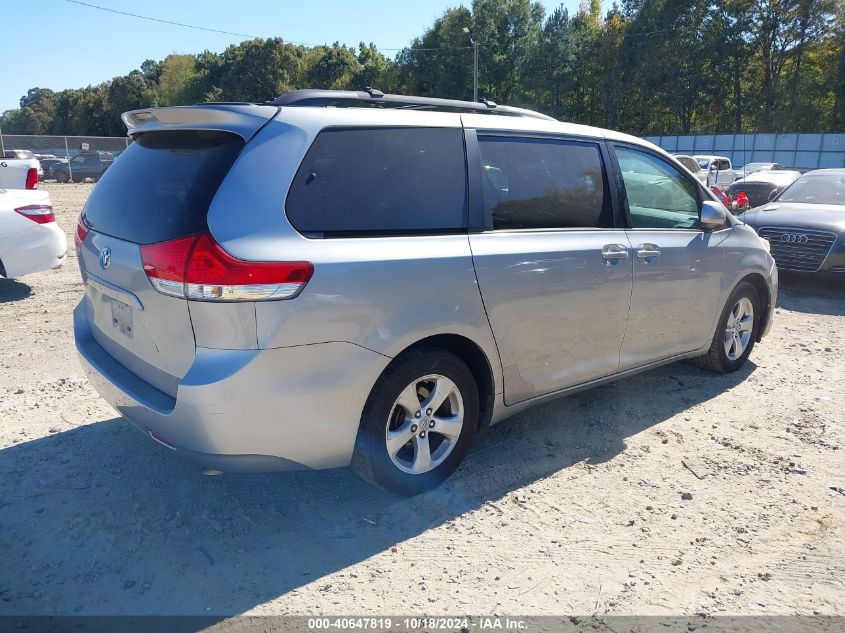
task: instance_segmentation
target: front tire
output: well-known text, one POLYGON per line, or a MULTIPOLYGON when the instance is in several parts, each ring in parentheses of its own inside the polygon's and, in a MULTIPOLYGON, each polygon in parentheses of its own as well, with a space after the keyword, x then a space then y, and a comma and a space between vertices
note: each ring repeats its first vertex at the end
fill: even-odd
POLYGON ((56 177, 57 182, 64 184, 70 182, 70 178, 69 173, 61 170, 56 172, 55 179, 56 177))
POLYGON ((731 294, 721 314, 716 331, 709 350, 706 354, 695 359, 696 363, 703 368, 720 373, 730 373, 739 370, 746 362, 754 346, 761 321, 760 295, 753 285, 747 282, 741 282, 731 294))
POLYGON ((480 403, 477 384, 472 373, 463 361, 452 353, 438 348, 422 348, 396 358, 376 382, 364 408, 351 465, 354 471, 365 480, 389 491, 405 495, 416 495, 438 486, 454 472, 463 460, 477 432, 480 418, 480 403))

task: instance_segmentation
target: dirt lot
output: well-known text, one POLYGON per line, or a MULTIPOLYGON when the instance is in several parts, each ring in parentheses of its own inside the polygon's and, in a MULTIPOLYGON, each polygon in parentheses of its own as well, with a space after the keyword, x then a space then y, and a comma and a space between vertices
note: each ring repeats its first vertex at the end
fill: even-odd
MULTIPOLYGON (((73 348, 70 314, 82 291, 73 252, 62 268, 0 285, 0 614, 232 614, 237 613, 426 614, 845 614, 845 285, 785 279, 773 330, 739 374, 718 377, 681 363, 540 407, 493 428, 481 437, 459 473, 436 492, 406 500, 367 487, 346 470, 207 478, 118 419, 85 380, 73 348)), ((76 217, 92 185, 47 185, 71 244, 76 217)))

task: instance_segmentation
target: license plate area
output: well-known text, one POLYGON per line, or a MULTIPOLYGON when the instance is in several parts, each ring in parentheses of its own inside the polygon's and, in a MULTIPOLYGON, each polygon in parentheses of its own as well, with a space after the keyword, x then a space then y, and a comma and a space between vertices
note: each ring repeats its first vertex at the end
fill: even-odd
POLYGON ((116 299, 109 297, 111 305, 111 314, 113 327, 121 332, 125 336, 129 338, 133 338, 133 311, 131 306, 116 299))

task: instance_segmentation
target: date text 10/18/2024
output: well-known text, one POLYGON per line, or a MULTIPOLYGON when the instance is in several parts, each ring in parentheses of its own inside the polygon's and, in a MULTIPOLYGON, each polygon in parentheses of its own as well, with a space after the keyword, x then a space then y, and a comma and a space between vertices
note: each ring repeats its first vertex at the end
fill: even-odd
POLYGON ((457 618, 443 617, 404 617, 400 618, 378 617, 354 617, 342 618, 320 617, 308 619, 308 629, 313 631, 330 630, 365 630, 386 631, 431 630, 456 631, 488 631, 499 630, 522 631, 527 629, 527 622, 518 618, 492 616, 475 618, 461 617, 457 618))

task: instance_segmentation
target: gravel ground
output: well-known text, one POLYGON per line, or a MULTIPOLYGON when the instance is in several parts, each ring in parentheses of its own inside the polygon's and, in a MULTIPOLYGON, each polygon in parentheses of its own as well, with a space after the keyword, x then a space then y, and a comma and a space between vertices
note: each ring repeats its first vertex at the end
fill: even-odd
MULTIPOLYGON (((464 466, 440 490, 407 500, 368 487, 345 470, 209 478, 138 433, 112 411, 86 382, 73 349, 70 312, 83 292, 73 252, 62 268, 0 285, 0 614, 445 614, 845 614, 845 285, 785 278, 773 328, 744 370, 729 376, 712 375, 682 363, 538 407, 481 435, 464 466)), ((76 217, 92 185, 47 185, 71 244, 76 217)))

